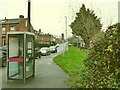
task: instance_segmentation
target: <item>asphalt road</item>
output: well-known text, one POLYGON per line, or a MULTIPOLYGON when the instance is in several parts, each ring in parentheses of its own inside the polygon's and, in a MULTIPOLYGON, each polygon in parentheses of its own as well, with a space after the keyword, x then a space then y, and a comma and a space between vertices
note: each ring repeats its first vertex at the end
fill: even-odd
POLYGON ((23 83, 23 81, 13 81, 13 80, 8 82, 7 84, 6 79, 6 67, 1 69, 0 67, 0 73, 2 70, 2 79, 1 81, 3 82, 0 82, 0 86, 2 83, 2 88, 68 88, 68 86, 64 84, 66 83, 63 81, 67 80, 68 76, 60 67, 53 62, 53 58, 57 55, 63 52, 64 52, 65 47, 64 43, 63 45, 62 43, 58 49, 58 53, 52 53, 51 55, 47 56, 43 56, 39 59, 36 59, 36 69, 35 78, 33 78, 29 79, 26 83, 23 83))

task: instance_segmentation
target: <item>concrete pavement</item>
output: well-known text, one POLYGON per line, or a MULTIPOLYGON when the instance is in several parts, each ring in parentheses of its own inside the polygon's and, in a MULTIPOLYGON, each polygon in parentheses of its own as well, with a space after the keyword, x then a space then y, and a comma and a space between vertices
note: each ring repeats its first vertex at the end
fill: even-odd
POLYGON ((58 53, 54 54, 52 54, 49 56, 43 56, 39 59, 36 59, 36 71, 35 78, 32 78, 28 80, 25 84, 23 82, 19 81, 9 81, 9 83, 6 83, 6 68, 3 68, 2 71, 3 72, 2 75, 2 88, 68 88, 68 86, 64 84, 66 83, 63 81, 67 80, 68 76, 60 67, 53 62, 53 57, 54 57, 59 54, 63 52, 64 50, 62 49, 64 49, 62 45, 59 48, 58 53))

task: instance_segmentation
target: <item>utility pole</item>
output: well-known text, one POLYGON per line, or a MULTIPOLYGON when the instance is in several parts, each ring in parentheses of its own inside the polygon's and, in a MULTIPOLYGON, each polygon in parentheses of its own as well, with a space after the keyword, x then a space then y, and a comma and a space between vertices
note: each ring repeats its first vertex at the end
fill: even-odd
POLYGON ((66 40, 67 38, 67 17, 65 15, 65 30, 66 40))
POLYGON ((64 59, 65 54, 64 56, 65 51, 69 50, 68 49, 67 44, 67 17, 65 15, 65 33, 66 39, 64 39, 64 34, 62 34, 62 38, 64 41, 64 42, 63 46, 64 44, 63 48, 64 46, 63 58, 64 59))
POLYGON ((65 15, 65 29, 66 41, 65 45, 66 44, 65 46, 65 50, 68 51, 68 47, 67 42, 68 44, 67 37, 67 17, 65 15))
POLYGON ((30 21, 31 17, 31 0, 28 0, 28 16, 27 25, 27 29, 29 33, 30 31, 30 23, 31 19, 30 21))

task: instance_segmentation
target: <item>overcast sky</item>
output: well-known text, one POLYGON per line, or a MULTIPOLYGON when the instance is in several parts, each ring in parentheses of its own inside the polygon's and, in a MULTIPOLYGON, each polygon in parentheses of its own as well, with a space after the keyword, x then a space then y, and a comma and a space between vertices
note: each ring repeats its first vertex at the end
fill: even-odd
MULTIPOLYGON (((61 35, 61 33, 65 33, 65 15, 67 18, 68 25, 69 25, 72 24, 71 23, 74 19, 76 15, 75 13, 78 12, 83 2, 85 4, 86 8, 90 8, 90 9, 94 10, 96 15, 101 18, 101 22, 103 25, 103 29, 107 27, 109 25, 117 22, 118 20, 118 1, 120 0, 31 0, 31 22, 35 30, 39 30, 40 29, 45 33, 49 33, 55 35, 61 35)), ((5 17, 9 19, 12 18, 18 18, 20 14, 21 15, 24 15, 25 19, 27 16, 27 0, 0 0, 0 19, 4 19, 5 17)), ((68 26, 67 27, 67 32, 69 37, 71 35, 71 31, 70 27, 68 26)))

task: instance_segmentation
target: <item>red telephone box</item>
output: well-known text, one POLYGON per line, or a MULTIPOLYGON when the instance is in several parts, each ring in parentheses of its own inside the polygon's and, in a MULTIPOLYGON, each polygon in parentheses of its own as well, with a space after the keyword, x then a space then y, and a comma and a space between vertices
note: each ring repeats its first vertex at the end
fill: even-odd
POLYGON ((8 42, 7 46, 8 48, 7 52, 8 50, 7 61, 7 81, 10 80, 23 80, 24 82, 25 83, 27 79, 27 78, 32 77, 36 76, 35 75, 35 66, 34 51, 34 43, 35 35, 34 33, 26 32, 8 32, 7 34, 8 38, 8 42))

